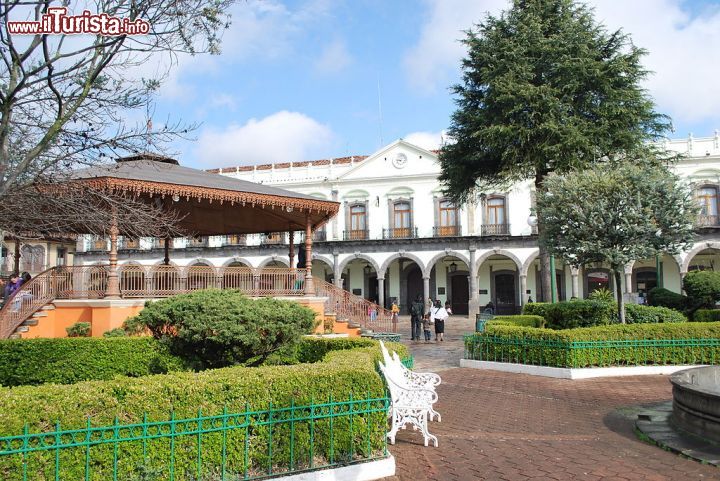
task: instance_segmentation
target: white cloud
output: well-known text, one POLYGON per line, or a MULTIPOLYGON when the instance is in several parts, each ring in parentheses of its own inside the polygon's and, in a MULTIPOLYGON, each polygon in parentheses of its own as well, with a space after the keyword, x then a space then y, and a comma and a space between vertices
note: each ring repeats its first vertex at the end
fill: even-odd
POLYGON ((408 134, 402 138, 404 140, 427 150, 436 150, 440 148, 442 139, 445 139, 446 135, 444 131, 434 132, 420 131, 408 134))
POLYGON ((340 72, 352 63, 352 57, 348 51, 345 42, 341 40, 336 40, 326 46, 320 56, 315 63, 315 67, 321 74, 334 74, 340 72))
MULTIPOLYGON (((595 0, 596 18, 604 23, 612 30, 622 28, 631 35, 635 44, 648 50, 649 54, 644 60, 644 65, 655 73, 647 80, 647 87, 658 105, 659 111, 670 114, 677 122, 699 122, 713 119, 718 123, 720 108, 720 96, 717 87, 720 70, 717 60, 720 49, 720 9, 716 6, 693 18, 683 9, 681 0, 636 0, 625 2, 617 2, 605 0, 595 0)), ((711 132, 695 132, 700 135, 709 135, 711 132)))
POLYGON ((195 150, 195 157, 198 163, 211 165, 217 167, 236 165, 248 165, 267 162, 282 162, 306 160, 326 156, 331 149, 334 136, 330 128, 299 112, 281 111, 260 119, 250 119, 243 125, 231 125, 222 130, 206 129, 200 134, 195 150))
MULTIPOLYGON (((716 87, 720 71, 716 60, 720 47, 720 9, 717 5, 706 7, 701 14, 691 17, 685 9, 689 3, 682 0, 593 0, 588 3, 596 8, 596 19, 606 24, 611 31, 620 28, 630 34, 635 44, 648 50, 650 54, 644 60, 645 67, 655 72, 647 81, 647 88, 658 104, 658 110, 671 116, 679 122, 717 121, 720 108, 720 96, 716 87)), ((407 53, 404 62, 409 82, 420 91, 435 93, 446 87, 460 72, 460 60, 466 53, 465 49, 457 40, 464 36, 462 32, 484 18, 486 10, 495 15, 510 5, 504 0, 427 0, 428 17, 421 29, 418 41, 407 53)))
POLYGON ((426 23, 422 26, 418 43, 407 52, 403 61, 410 83, 419 90, 428 93, 434 93, 439 89, 448 88, 448 83, 454 77, 453 72, 459 71, 460 59, 465 55, 465 47, 458 41, 465 37, 463 32, 484 18, 487 12, 497 13, 508 5, 507 0, 425 0, 429 13, 426 23))

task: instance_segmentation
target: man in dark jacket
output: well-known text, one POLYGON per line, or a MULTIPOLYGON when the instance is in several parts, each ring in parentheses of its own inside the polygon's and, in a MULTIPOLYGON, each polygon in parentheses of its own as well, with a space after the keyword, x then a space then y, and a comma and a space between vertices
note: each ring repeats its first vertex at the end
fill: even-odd
POLYGON ((422 296, 418 295, 414 301, 411 305, 410 309, 411 319, 411 340, 415 340, 419 341, 421 333, 421 324, 423 315, 424 307, 422 296))

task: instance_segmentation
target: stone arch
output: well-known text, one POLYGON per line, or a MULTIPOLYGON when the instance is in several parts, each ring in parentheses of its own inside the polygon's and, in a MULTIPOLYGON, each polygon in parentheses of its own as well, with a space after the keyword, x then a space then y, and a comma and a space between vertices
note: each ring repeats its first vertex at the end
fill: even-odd
POLYGON ((330 269, 332 271, 334 267, 334 263, 333 260, 327 258, 327 257, 313 253, 312 258, 313 261, 317 260, 318 261, 322 262, 327 265, 330 269))
POLYGON ((688 272, 688 270, 690 263, 695 256, 704 250, 711 249, 720 250, 720 242, 709 241, 701 243, 693 247, 685 256, 682 262, 678 264, 680 268, 681 275, 688 272))
POLYGON ((383 278, 386 272, 390 265, 394 260, 404 258, 412 260, 417 264, 421 271, 423 277, 429 277, 429 271, 427 271, 425 265, 420 258, 411 253, 406 252, 402 253, 397 253, 393 254, 385 260, 378 271, 378 275, 382 274, 383 278))
POLYGON ((148 278, 148 268, 137 261, 128 261, 118 265, 118 272, 120 287, 123 296, 137 296, 144 295, 146 291, 146 282, 148 278))
POLYGON ((264 259, 260 263, 257 267, 258 268, 263 268, 265 267, 272 262, 276 262, 280 263, 289 268, 289 260, 280 256, 274 257, 271 256, 264 259))
POLYGON ((380 273, 379 266, 376 260, 370 256, 365 254, 360 253, 356 253, 353 255, 348 257, 342 261, 341 261, 339 265, 339 270, 341 274, 348 265, 351 262, 357 259, 361 259, 366 261, 370 263, 378 274, 380 273))
POLYGON ((218 269, 212 262, 207 259, 203 258, 197 258, 192 260, 189 264, 182 269, 182 273, 185 278, 189 272, 190 268, 196 266, 206 266, 212 269, 217 274, 218 269))
POLYGON ((520 270, 520 275, 524 275, 527 276, 527 273, 532 263, 539 258, 539 249, 537 249, 537 250, 530 254, 526 260, 524 261, 520 270))
POLYGON ((245 258, 239 257, 233 257, 224 262, 219 268, 222 271, 229 266, 234 263, 241 263, 248 267, 249 268, 253 268, 253 266, 251 262, 245 258))
POLYGON ((494 249, 484 253, 478 257, 476 264, 477 264, 475 275, 479 276, 480 269, 483 263, 490 257, 494 255, 501 255, 506 257, 512 260, 515 264, 518 270, 518 274, 522 274, 523 264, 517 256, 511 252, 504 249, 494 249))
POLYGON ((438 261, 446 257, 453 257, 457 258, 465 263, 468 267, 469 272, 471 268, 471 264, 469 258, 464 254, 458 251, 451 250, 447 250, 443 252, 436 255, 427 263, 426 268, 426 274, 424 271, 423 275, 430 276, 432 269, 438 261))
POLYGON ((146 266, 135 260, 129 260, 117 265, 118 266, 118 271, 121 272, 127 268, 132 267, 136 267, 141 268, 142 272, 147 273, 148 269, 148 266, 146 266))

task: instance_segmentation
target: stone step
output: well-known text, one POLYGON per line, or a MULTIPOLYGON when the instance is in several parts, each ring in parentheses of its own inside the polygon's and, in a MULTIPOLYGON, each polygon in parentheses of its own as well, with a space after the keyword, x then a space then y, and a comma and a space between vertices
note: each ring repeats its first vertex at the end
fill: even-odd
POLYGON ((20 325, 25 326, 34 326, 38 325, 39 322, 37 318, 30 318, 26 320, 20 325))
POLYGON ((54 304, 48 304, 44 306, 40 309, 46 311, 51 310, 55 310, 56 308, 54 304))
POLYGON ((9 336, 9 339, 22 339, 22 336, 18 333, 14 333, 9 336))
POLYGON ((33 312, 32 317, 36 318, 43 317, 47 317, 49 313, 41 311, 38 311, 34 313, 33 312))
POLYGON ((25 333, 29 331, 29 328, 30 327, 21 325, 22 326, 20 326, 16 328, 15 333, 25 333))

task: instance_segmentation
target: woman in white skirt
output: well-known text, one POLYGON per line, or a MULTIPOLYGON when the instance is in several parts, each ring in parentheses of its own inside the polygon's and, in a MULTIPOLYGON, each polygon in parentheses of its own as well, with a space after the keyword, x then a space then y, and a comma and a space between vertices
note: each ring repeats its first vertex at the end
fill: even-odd
POLYGON ((431 310, 431 316, 434 320, 435 330, 435 341, 444 341, 444 333, 445 321, 449 316, 446 310, 442 305, 441 301, 437 300, 434 306, 431 310))

